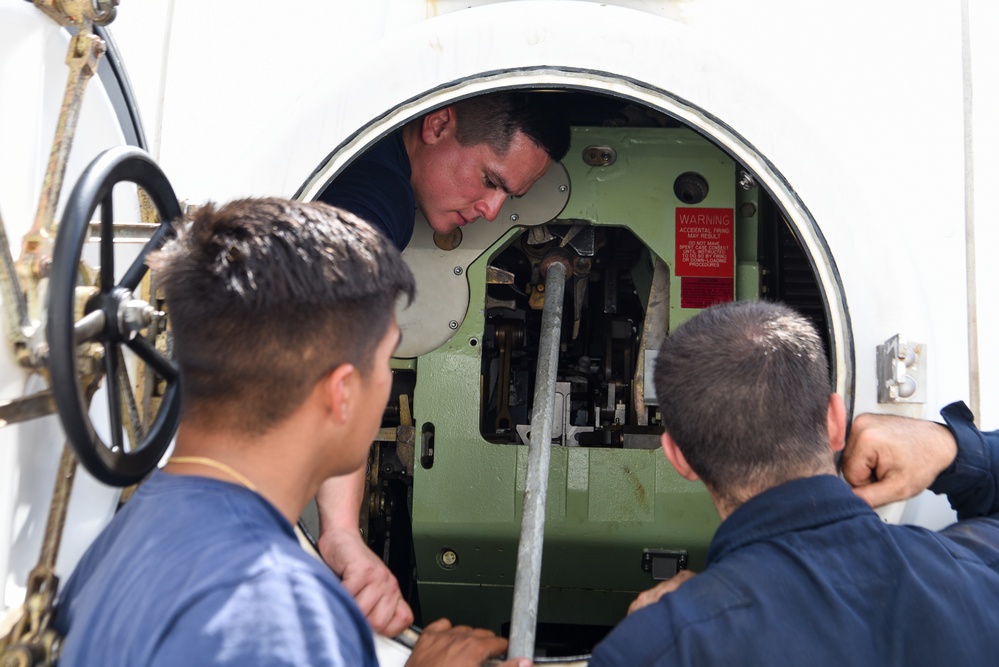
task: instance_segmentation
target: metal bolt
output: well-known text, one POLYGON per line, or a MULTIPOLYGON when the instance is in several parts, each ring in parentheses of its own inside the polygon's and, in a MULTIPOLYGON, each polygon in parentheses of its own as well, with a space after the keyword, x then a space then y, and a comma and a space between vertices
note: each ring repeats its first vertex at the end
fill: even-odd
POLYGON ((458 328, 459 324, 457 321, 453 320, 452 319, 449 323, 449 325, 450 329, 455 330, 458 328))
POLYGON ((739 185, 745 190, 749 190, 756 186, 756 182, 754 177, 746 171, 741 171, 739 175, 739 185))
POLYGON ((462 274, 463 270, 460 266, 455 266, 457 267, 454 267, 453 271, 456 276, 460 276, 462 274))
POLYGON ((563 184, 558 187, 559 192, 560 192, 564 193, 568 191, 568 186, 564 184, 563 184))
POLYGON ((513 222, 517 222, 519 219, 519 215, 515 213, 510 215, 510 220, 513 222))
POLYGON ((457 561, 457 555, 454 551, 449 549, 444 549, 441 554, 440 559, 442 565, 447 568, 452 568, 456 565, 457 561))

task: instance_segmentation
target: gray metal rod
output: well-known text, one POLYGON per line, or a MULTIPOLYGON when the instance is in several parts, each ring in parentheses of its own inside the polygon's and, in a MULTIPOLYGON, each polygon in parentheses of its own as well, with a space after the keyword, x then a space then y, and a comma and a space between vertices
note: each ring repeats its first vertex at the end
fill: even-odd
POLYGON ((535 640, 549 470, 560 338, 565 286, 566 268, 559 262, 554 262, 549 266, 545 284, 545 297, 542 318, 535 393, 532 414, 522 520, 518 553, 508 654, 508 658, 533 657, 535 640))
POLYGON ((106 318, 103 310, 95 310, 84 316, 74 324, 74 342, 78 344, 92 340, 98 336, 104 329, 106 325, 106 318))

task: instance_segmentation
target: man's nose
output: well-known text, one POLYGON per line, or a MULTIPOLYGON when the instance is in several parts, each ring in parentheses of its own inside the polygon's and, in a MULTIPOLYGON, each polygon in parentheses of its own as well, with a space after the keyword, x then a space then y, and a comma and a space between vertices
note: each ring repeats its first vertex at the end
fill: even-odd
POLYGON ((489 194, 478 202, 475 206, 475 210, 484 218, 488 221, 493 221, 497 217, 502 206, 508 197, 501 189, 489 194))

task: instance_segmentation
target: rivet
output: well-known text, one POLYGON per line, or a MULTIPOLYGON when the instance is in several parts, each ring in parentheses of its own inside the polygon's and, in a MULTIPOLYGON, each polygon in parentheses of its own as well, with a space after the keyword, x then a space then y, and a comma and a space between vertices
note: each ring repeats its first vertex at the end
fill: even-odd
POLYGON ((440 553, 438 559, 440 565, 446 569, 452 569, 456 567, 458 559, 456 552, 449 548, 445 548, 440 553))

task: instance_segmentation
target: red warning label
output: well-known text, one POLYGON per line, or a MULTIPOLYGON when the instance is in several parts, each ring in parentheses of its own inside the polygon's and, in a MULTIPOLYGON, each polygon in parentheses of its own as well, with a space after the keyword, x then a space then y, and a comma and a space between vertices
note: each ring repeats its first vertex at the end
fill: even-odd
POLYGON ((676 265, 675 272, 677 276, 728 278, 734 278, 734 238, 733 225, 734 213, 733 209, 711 208, 676 208, 676 265))
POLYGON ((734 300, 734 280, 730 278, 711 278, 681 277, 681 308, 706 308, 718 303, 728 302, 734 300))

